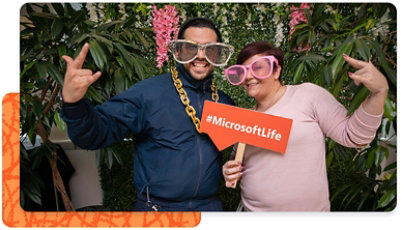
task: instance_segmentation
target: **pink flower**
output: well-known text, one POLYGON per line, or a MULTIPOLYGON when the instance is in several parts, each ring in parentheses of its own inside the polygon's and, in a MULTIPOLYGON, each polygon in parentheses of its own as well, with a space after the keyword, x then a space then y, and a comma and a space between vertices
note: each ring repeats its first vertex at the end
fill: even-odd
POLYGON ((178 13, 175 6, 166 5, 164 9, 159 9, 159 11, 155 5, 153 7, 153 20, 152 22, 153 26, 153 30, 155 34, 155 38, 157 46, 157 68, 161 68, 164 62, 169 60, 167 53, 169 48, 169 44, 172 36, 176 40, 178 33, 178 24, 179 20, 178 13))
MULTIPOLYGON (((309 21, 308 20, 304 11, 304 9, 310 9, 310 7, 308 3, 302 3, 300 7, 298 8, 294 6, 291 7, 291 12, 290 17, 291 19, 289 24, 290 28, 289 37, 289 41, 291 38, 291 34, 297 29, 293 28, 301 22, 307 23, 309 21)), ((308 51, 311 49, 310 44, 308 42, 304 48, 302 42, 298 47, 293 50, 295 50, 299 53, 303 52, 304 51, 308 51)), ((312 13, 311 10, 310 13, 312 13)))
POLYGON ((290 18, 291 18, 290 23, 290 34, 292 34, 295 30, 295 28, 294 27, 301 22, 307 23, 308 21, 305 14, 304 9, 310 9, 310 6, 306 3, 302 3, 300 7, 298 8, 294 6, 291 7, 291 11, 290 18))

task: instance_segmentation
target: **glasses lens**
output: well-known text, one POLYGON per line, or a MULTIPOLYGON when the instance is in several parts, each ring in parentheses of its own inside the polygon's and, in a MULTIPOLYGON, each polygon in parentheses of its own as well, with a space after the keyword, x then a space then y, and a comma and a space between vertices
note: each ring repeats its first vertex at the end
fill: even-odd
POLYGON ((207 59, 211 62, 216 65, 225 65, 232 54, 232 50, 227 46, 218 44, 210 44, 205 47, 205 54, 207 59))
POLYGON ((179 62, 188 62, 194 59, 196 56, 198 52, 198 45, 185 41, 175 41, 172 48, 175 60, 179 62))
POLYGON ((240 84, 244 78, 244 76, 245 72, 243 67, 239 66, 232 66, 228 68, 227 68, 225 72, 226 76, 228 80, 231 84, 240 84))
POLYGON ((255 76, 260 78, 262 77, 266 77, 271 73, 272 69, 272 64, 269 59, 265 58, 260 58, 252 64, 251 68, 255 76))

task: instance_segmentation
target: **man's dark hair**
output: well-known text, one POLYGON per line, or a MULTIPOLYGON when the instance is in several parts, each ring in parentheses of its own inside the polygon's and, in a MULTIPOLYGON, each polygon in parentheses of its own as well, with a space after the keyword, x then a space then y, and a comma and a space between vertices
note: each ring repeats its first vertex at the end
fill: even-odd
POLYGON ((184 39, 184 32, 185 32, 187 28, 191 27, 208 28, 214 30, 217 36, 217 42, 222 42, 222 37, 220 32, 213 22, 210 20, 205 18, 197 17, 198 18, 194 18, 190 19, 183 23, 178 33, 178 39, 184 39))

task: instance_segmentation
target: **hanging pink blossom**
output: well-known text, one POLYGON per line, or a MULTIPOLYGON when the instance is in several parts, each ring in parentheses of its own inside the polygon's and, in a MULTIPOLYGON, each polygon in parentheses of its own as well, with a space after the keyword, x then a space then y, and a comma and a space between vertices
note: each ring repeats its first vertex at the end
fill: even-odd
POLYGON ((175 6, 166 5, 164 9, 159 9, 159 11, 155 5, 153 7, 153 20, 152 22, 153 26, 153 30, 155 34, 155 38, 157 46, 157 68, 161 68, 164 62, 169 60, 167 53, 169 48, 169 44, 171 40, 171 36, 173 36, 173 39, 176 39, 178 34, 178 26, 179 18, 178 13, 175 6))
MULTIPOLYGON (((290 24, 289 41, 291 38, 291 34, 296 30, 295 27, 297 25, 301 22, 307 23, 309 21, 308 20, 304 11, 304 9, 310 9, 310 7, 308 3, 302 3, 299 8, 294 6, 291 7, 290 21, 289 26, 290 24)), ((304 51, 310 51, 311 48, 309 43, 308 42, 304 48, 302 42, 298 47, 293 50, 295 50, 299 53, 303 52, 304 51)))
POLYGON ((290 10, 291 10, 290 19, 291 17, 290 24, 290 34, 292 34, 295 30, 295 28, 294 27, 301 22, 307 23, 308 21, 308 20, 304 11, 304 9, 310 9, 310 7, 308 3, 302 3, 300 7, 298 8, 294 6, 292 6, 290 10))

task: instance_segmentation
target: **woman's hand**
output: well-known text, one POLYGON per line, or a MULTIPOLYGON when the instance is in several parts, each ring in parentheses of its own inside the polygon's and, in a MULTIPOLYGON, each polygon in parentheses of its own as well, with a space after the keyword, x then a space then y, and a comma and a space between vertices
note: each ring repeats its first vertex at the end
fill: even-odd
POLYGON ((345 54, 343 54, 344 59, 352 66, 358 70, 353 73, 349 73, 349 77, 354 80, 355 84, 358 85, 361 83, 370 90, 371 94, 384 93, 386 94, 388 92, 389 88, 387 81, 385 77, 370 61, 366 62, 352 58, 345 54))
POLYGON ((242 176, 243 172, 242 174, 243 167, 241 162, 233 161, 230 160, 223 165, 223 175, 226 182, 225 185, 228 188, 235 188, 236 183, 238 179, 242 176))
POLYGON ((363 61, 352 58, 345 54, 343 54, 344 60, 348 62, 350 65, 358 70, 353 73, 349 72, 348 74, 350 78, 354 80, 355 84, 358 85, 361 83, 370 91, 371 95, 368 99, 364 101, 363 106, 364 110, 369 114, 378 115, 382 113, 383 109, 384 103, 386 99, 389 88, 386 78, 370 61, 368 62, 363 61))

